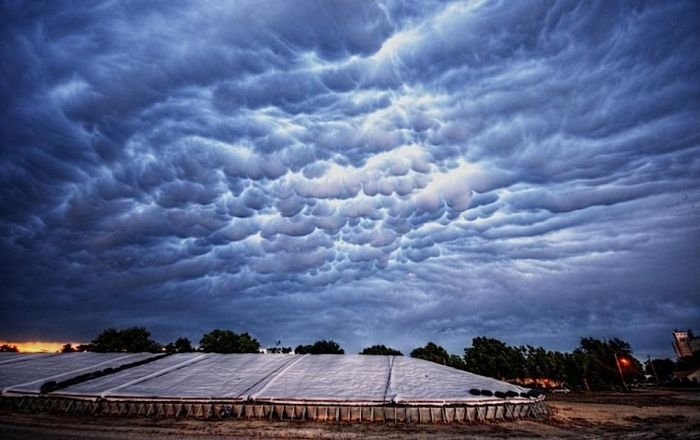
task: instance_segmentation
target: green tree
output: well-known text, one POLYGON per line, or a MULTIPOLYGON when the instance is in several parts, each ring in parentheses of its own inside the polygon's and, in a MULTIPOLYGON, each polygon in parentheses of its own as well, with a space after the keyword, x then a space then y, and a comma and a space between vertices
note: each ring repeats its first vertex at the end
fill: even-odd
POLYGON ((164 350, 169 353, 182 353, 193 352, 194 350, 189 339, 184 337, 180 337, 174 342, 167 344, 164 350))
POLYGON ((76 351, 81 352, 91 352, 95 351, 95 347, 94 344, 90 343, 88 344, 79 344, 79 345, 75 347, 76 351))
POLYGON ((320 340, 310 345, 300 345, 295 348, 295 354, 345 354, 345 351, 341 348, 339 344, 332 340, 320 340))
POLYGON ((586 353, 579 349, 577 349, 572 352, 565 355, 563 368, 565 380, 568 385, 582 390, 584 389, 590 392, 590 386, 588 381, 589 373, 590 359, 586 353))
POLYGON ((522 376, 525 369, 525 358, 523 354, 518 348, 510 347, 504 343, 496 339, 483 337, 477 337, 472 340, 472 347, 464 350, 464 360, 468 371, 489 377, 511 379, 522 376))
POLYGON ((442 347, 432 342, 428 342, 424 347, 420 347, 415 349, 411 351, 410 356, 414 358, 417 358, 425 360, 444 365, 448 365, 449 359, 450 361, 450 356, 446 350, 442 347))
POLYGON ((449 359, 448 357, 447 365, 453 368, 454 368, 467 371, 467 366, 464 360, 461 356, 454 354, 450 354, 449 359))
POLYGON ((566 354, 561 352, 555 351, 548 351, 549 363, 548 367, 550 369, 547 373, 549 376, 561 381, 566 381, 565 367, 566 365, 566 354))
POLYGON ((150 338, 150 332, 143 327, 130 327, 122 330, 118 330, 114 328, 108 328, 98 335, 96 339, 92 341, 93 351, 100 352, 154 352, 161 351, 162 346, 150 338))
POLYGON ((252 337, 247 333, 238 334, 230 330, 215 329, 211 332, 203 335, 200 341, 200 351, 220 353, 259 353, 260 349, 260 345, 258 341, 252 337))
POLYGON ((586 373, 586 380, 592 389, 608 389, 621 387, 622 383, 615 358, 623 360, 620 365, 625 380, 628 384, 641 378, 642 366, 633 356, 630 344, 619 339, 601 340, 589 337, 581 339, 579 351, 587 357, 588 367, 586 373))
POLYGON ((77 350, 71 346, 73 345, 69 343, 62 345, 61 353, 69 353, 74 352, 77 350))
POLYGON ((565 355, 559 352, 546 350, 541 347, 534 347, 530 345, 518 348, 524 361, 525 367, 521 373, 522 377, 527 376, 534 378, 546 378, 560 380, 564 380, 565 376, 565 355))
POLYGON ((123 345, 121 340, 120 331, 115 328, 107 328, 100 333, 92 342, 93 350, 97 352, 119 352, 123 351, 123 345))
POLYGON ((123 346, 123 351, 130 352, 155 352, 162 351, 162 346, 158 343, 150 338, 151 333, 143 327, 130 327, 125 329, 121 330, 120 335, 123 346))
POLYGON ((374 345, 370 347, 366 347, 358 354, 365 355, 384 355, 403 356, 403 354, 398 350, 382 345, 374 345))

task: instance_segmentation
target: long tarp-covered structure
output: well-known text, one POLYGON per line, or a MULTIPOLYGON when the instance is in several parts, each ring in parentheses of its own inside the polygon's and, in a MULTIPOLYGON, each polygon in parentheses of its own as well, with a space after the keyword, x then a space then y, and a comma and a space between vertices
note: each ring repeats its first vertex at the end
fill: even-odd
POLYGON ((154 357, 156 355, 149 353, 110 353, 76 352, 78 353, 25 355, 20 354, 7 359, 0 358, 0 389, 3 395, 12 393, 19 394, 39 394, 43 385, 50 382, 57 383, 85 375, 106 371, 110 371, 154 357))
POLYGON ((542 396, 525 388, 419 359, 397 356, 242 354, 187 353, 155 357, 146 353, 130 354, 75 353, 64 355, 41 356, 3 364, 0 358, 0 382, 4 403, 28 408, 111 414, 154 416, 239 417, 411 422, 468 422, 544 415, 546 411, 542 396), (9 404, 9 396, 15 397, 9 404))

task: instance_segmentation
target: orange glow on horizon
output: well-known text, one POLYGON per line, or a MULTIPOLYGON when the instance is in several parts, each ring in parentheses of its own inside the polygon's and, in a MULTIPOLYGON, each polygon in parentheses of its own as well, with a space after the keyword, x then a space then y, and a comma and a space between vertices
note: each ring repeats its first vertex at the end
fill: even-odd
POLYGON ((20 353, 36 353, 47 352, 51 353, 56 352, 60 352, 62 348, 65 344, 70 343, 74 348, 81 343, 69 342, 36 341, 16 342, 0 341, 0 345, 6 344, 12 346, 16 346, 20 353))

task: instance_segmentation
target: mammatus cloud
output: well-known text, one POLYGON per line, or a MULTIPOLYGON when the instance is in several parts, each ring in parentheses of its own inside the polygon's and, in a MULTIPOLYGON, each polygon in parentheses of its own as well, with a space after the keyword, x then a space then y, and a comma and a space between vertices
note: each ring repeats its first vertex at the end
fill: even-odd
POLYGON ((671 328, 699 326, 700 179, 698 8, 693 2, 619 4, 615 3, 481 2, 312 2, 274 3, 121 4, 13 3, 2 5, 2 42, 0 208, 3 308, 0 330, 8 339, 88 339, 105 326, 146 325, 163 341, 183 335, 195 338, 216 326, 250 331, 267 344, 281 339, 287 345, 332 337, 352 351, 379 342, 408 349, 433 339, 458 353, 475 336, 483 335, 566 350, 574 347, 579 336, 623 337, 639 350, 667 357, 671 328))

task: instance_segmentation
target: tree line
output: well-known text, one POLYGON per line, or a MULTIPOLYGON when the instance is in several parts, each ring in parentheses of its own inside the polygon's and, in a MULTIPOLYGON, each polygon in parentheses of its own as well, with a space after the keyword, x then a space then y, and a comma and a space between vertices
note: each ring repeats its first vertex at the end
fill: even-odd
MULTIPOLYGON (((588 337, 581 338, 579 346, 571 352, 560 352, 532 346, 511 346, 497 339, 484 337, 475 337, 470 347, 465 347, 462 355, 451 354, 444 348, 432 342, 412 350, 409 356, 486 376, 533 386, 546 386, 550 384, 583 390, 606 389, 616 389, 645 380, 644 374, 653 375, 662 383, 670 381, 674 371, 700 365, 700 359, 684 359, 677 363, 667 359, 655 359, 642 365, 634 356, 630 344, 617 338, 605 340, 588 337)), ((103 331, 89 344, 74 347, 67 343, 61 351, 129 352, 157 352, 180 353, 196 351, 218 353, 257 353, 262 352, 260 342, 247 332, 239 333, 230 330, 216 329, 203 335, 196 349, 188 338, 181 337, 165 345, 160 344, 152 339, 149 331, 143 327, 131 327, 120 330, 111 327, 103 331)), ((344 354, 345 350, 336 341, 323 339, 307 345, 299 345, 295 348, 275 346, 265 349, 269 353, 324 354, 344 354)), ((375 345, 362 349, 361 355, 385 355, 402 356, 403 352, 384 345, 375 345)))

